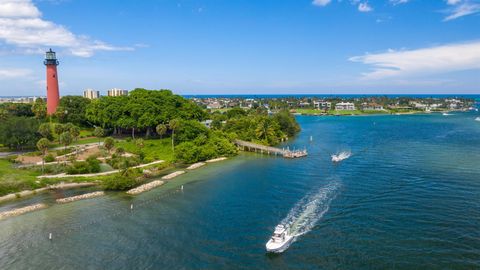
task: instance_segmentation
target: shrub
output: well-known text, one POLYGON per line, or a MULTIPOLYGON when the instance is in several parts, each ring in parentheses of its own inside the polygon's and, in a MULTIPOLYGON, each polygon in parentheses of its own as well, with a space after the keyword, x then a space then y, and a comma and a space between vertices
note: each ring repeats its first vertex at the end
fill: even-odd
POLYGON ((51 154, 49 154, 45 156, 44 161, 48 163, 50 162, 54 162, 55 161, 55 157, 51 154))
POLYGON ((100 172, 101 168, 100 167, 100 161, 93 157, 89 157, 86 161, 82 162, 78 162, 78 161, 75 162, 67 168, 67 173, 70 174, 81 174, 92 173, 96 173, 100 172))
POLYGON ((114 175, 106 177, 103 180, 102 187, 107 190, 125 190, 129 189, 133 187, 139 183, 139 180, 137 179, 140 175, 137 170, 136 170, 128 169, 130 170, 126 170, 123 174, 118 175, 114 175))

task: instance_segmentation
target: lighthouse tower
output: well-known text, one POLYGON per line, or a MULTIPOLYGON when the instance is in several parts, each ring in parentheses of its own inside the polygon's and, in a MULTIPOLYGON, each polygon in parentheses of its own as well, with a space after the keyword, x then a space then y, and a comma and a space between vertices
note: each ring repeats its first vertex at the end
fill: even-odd
POLYGON ((46 65, 46 69, 47 97, 47 115, 51 115, 55 113, 59 103, 59 88, 57 72, 57 65, 59 65, 55 52, 51 49, 46 52, 46 57, 44 63, 46 65))

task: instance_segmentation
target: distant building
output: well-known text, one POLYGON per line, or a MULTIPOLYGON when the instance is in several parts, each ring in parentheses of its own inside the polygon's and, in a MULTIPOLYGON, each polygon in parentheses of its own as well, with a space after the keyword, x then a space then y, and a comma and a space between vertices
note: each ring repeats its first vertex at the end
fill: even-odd
POLYGON ((314 101, 313 104, 315 109, 324 110, 330 110, 331 108, 331 102, 323 101, 324 100, 320 100, 318 101, 314 101))
POLYGON ((222 106, 219 102, 215 101, 213 102, 212 102, 207 105, 207 109, 218 109, 222 108, 222 106))
POLYGON ((97 99, 101 96, 100 95, 99 91, 96 91, 92 89, 86 89, 85 91, 84 89, 83 95, 85 98, 92 99, 97 99))
POLYGON ((367 103, 369 104, 364 103, 363 105, 362 103, 362 109, 368 111, 383 111, 384 109, 385 108, 381 105, 376 103, 367 103))
POLYGON ((107 95, 111 97, 120 96, 127 96, 128 94, 128 90, 124 90, 116 88, 112 88, 114 89, 111 89, 107 91, 107 95))
POLYGON ((355 106, 354 103, 348 102, 340 102, 335 105, 335 110, 340 110, 338 111, 345 110, 355 110, 355 106))

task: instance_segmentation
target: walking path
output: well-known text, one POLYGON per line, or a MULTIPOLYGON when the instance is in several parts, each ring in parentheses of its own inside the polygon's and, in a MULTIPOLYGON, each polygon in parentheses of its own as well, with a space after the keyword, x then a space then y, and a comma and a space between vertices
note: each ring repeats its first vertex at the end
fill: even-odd
MULTIPOLYGON (((80 177, 91 177, 108 175, 117 173, 121 171, 122 170, 115 170, 105 172, 97 173, 84 174, 70 175, 65 173, 54 175, 48 175, 40 176, 36 177, 39 179, 50 178, 61 178, 80 177)), ((165 162, 163 160, 159 160, 146 164, 144 164, 132 167, 133 168, 141 168, 165 162)))

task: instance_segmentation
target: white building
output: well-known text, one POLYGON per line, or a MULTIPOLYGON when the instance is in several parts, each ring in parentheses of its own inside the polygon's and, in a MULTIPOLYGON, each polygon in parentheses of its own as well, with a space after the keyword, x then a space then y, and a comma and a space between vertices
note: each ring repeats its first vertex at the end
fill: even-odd
POLYGON ((320 100, 318 101, 313 101, 314 108, 317 109, 330 110, 331 108, 331 102, 323 101, 324 100, 320 100))
POLYGON ((86 89, 85 91, 84 89, 83 95, 85 98, 92 99, 97 99, 101 96, 100 95, 99 91, 96 91, 92 89, 86 89))
POLYGON ((335 110, 355 110, 355 106, 354 103, 348 102, 340 102, 335 105, 335 110))
POLYGON ((122 96, 127 96, 128 94, 128 90, 118 89, 119 88, 114 88, 112 89, 111 89, 107 91, 107 95, 111 97, 122 96))

